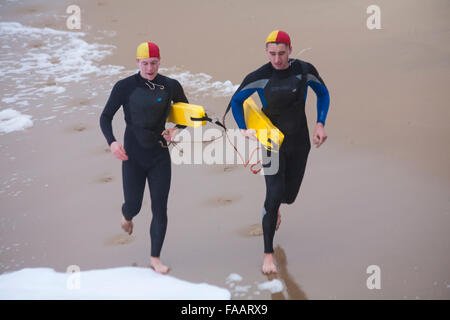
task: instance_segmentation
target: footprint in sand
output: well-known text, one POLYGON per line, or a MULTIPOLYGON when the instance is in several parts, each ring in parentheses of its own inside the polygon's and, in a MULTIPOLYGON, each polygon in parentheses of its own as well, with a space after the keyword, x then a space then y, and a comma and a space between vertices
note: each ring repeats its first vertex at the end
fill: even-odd
POLYGON ((111 182, 113 179, 113 177, 111 176, 105 176, 100 178, 99 177, 98 182, 105 183, 111 182))
MULTIPOLYGON (((60 59, 56 57, 53 57, 48 60, 48 61, 53 64, 58 64, 60 63, 60 59)), ((56 85, 56 83, 52 84, 55 85, 56 85)))
MULTIPOLYGON (((49 81, 43 85, 47 87, 52 86, 56 86, 56 82, 52 81, 49 81)), ((50 62, 54 64, 55 64, 59 63, 59 59, 57 58, 52 59, 54 58, 50 59, 50 62)))
POLYGON ((214 206, 227 206, 231 204, 240 198, 240 196, 229 196, 227 197, 220 197, 208 200, 208 204, 214 206))
POLYGON ((224 172, 230 172, 234 170, 236 168, 233 166, 224 166, 223 169, 224 172))
POLYGON ((233 200, 229 199, 226 199, 220 198, 216 200, 217 203, 221 205, 226 205, 231 204, 233 200))
POLYGON ((29 47, 34 48, 40 48, 44 46, 45 46, 45 44, 40 42, 34 42, 30 44, 29 47))
MULTIPOLYGON (((36 85, 36 87, 43 88, 48 87, 52 87, 57 85, 55 81, 53 80, 49 80, 45 83, 43 83, 36 85)), ((56 60, 60 61, 56 58, 55 63, 56 65, 56 60)))
POLYGON ((121 235, 116 235, 105 240, 105 245, 116 246, 129 244, 135 240, 135 238, 136 237, 125 234, 119 234, 121 235))
POLYGON ((255 224, 251 225, 248 232, 250 236, 259 236, 263 235, 262 225, 260 224, 255 224))
POLYGON ((235 165, 217 165, 213 167, 213 170, 216 172, 231 172, 237 169, 239 167, 235 165))
POLYGON ((80 100, 78 103, 78 104, 83 106, 91 104, 90 103, 90 101, 88 100, 80 100))
POLYGON ((252 224, 252 225, 242 228, 238 230, 238 234, 243 237, 251 237, 262 236, 263 234, 262 225, 260 224, 252 224))
POLYGON ((81 132, 87 129, 87 127, 85 125, 81 124, 77 124, 70 128, 72 131, 81 132))

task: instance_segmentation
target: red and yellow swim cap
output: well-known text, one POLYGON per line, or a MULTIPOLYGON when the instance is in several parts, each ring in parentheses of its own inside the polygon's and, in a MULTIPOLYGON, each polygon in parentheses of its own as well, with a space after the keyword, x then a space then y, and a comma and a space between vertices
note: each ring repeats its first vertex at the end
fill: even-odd
POLYGON ((143 42, 138 46, 137 51, 137 59, 156 58, 160 59, 160 56, 159 47, 155 44, 151 42, 143 42))
POLYGON ((290 38, 289 36, 286 32, 279 30, 275 30, 270 33, 266 40, 266 44, 268 43, 272 43, 276 42, 283 43, 289 46, 290 48, 291 44, 290 38))

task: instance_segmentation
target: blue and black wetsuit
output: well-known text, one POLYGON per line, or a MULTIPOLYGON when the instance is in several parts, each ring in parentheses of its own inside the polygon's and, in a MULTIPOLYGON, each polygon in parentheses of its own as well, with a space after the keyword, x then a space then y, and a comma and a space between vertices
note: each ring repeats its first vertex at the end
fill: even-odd
POLYGON ((123 106, 126 125, 124 137, 124 148, 129 159, 122 162, 122 170, 124 201, 122 208, 123 216, 129 221, 140 212, 146 180, 148 181, 153 215, 150 228, 151 252, 151 257, 159 257, 165 236, 167 225, 167 205, 171 176, 171 160, 165 139, 160 135, 164 129, 167 116, 172 102, 189 103, 179 82, 159 74, 151 81, 144 79, 139 73, 116 82, 100 118, 101 129, 109 145, 116 140, 112 130, 112 120, 119 107, 123 106))
POLYGON ((317 96, 317 122, 325 123, 330 101, 327 87, 312 64, 296 59, 291 59, 289 67, 284 70, 277 70, 273 68, 270 62, 248 75, 233 96, 230 103, 233 115, 240 129, 247 129, 244 118, 243 102, 255 92, 257 92, 262 103, 262 110, 272 122, 285 136, 283 143, 279 151, 279 171, 273 175, 265 175, 266 189, 266 196, 264 205, 262 222, 264 237, 264 253, 273 253, 273 241, 277 219, 277 213, 281 203, 292 204, 297 197, 304 174, 308 156, 311 146, 305 111, 305 106, 308 85, 312 88, 317 96))

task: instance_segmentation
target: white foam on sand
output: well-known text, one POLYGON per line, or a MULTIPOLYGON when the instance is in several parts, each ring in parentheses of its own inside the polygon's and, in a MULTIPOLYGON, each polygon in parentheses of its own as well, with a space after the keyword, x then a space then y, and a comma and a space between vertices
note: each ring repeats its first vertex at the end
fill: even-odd
POLYGON ((237 89, 240 85, 233 85, 231 81, 227 80, 223 82, 219 81, 213 81, 213 77, 205 73, 192 73, 189 71, 182 70, 176 67, 170 68, 161 68, 160 71, 165 75, 171 78, 178 80, 186 91, 191 95, 195 97, 204 97, 208 96, 217 97, 227 97, 232 95, 237 89))
POLYGON ((239 282, 243 280, 242 276, 238 275, 240 274, 235 273, 231 273, 226 279, 226 283, 237 282, 239 282))
POLYGON ((0 94, 3 102, 16 109, 21 110, 27 106, 47 105, 49 113, 52 105, 57 104, 64 104, 75 109, 80 106, 79 101, 74 101, 73 97, 79 95, 80 89, 74 86, 82 86, 83 98, 88 99, 96 94, 100 84, 105 84, 108 88, 114 80, 113 76, 117 77, 125 68, 121 66, 104 65, 100 62, 107 56, 112 54, 114 46, 96 43, 89 43, 83 39, 86 35, 81 32, 63 31, 50 28, 38 28, 26 26, 16 22, 0 22, 0 47, 8 49, 0 50, 0 94))
POLYGON ((23 130, 34 125, 30 115, 25 115, 13 109, 9 108, 0 111, 0 133, 9 133, 15 131, 23 130))
MULTIPOLYGON (((0 55, 0 93, 1 101, 9 107, 23 112, 28 106, 32 115, 39 118, 49 116, 54 112, 62 112, 69 113, 77 110, 84 111, 95 106, 99 103, 101 109, 105 105, 114 83, 137 72, 137 70, 127 70, 122 66, 102 64, 102 60, 107 56, 112 54, 116 46, 97 43, 90 43, 85 40, 86 34, 82 32, 67 31, 48 28, 39 28, 27 26, 16 22, 0 22, 0 55), (53 106, 65 106, 57 111, 53 106), (39 105, 39 115, 35 113, 39 105), (100 103, 98 97, 103 97, 100 103), (82 91, 84 96, 79 97, 82 91)), ((191 102, 195 104, 202 104, 202 97, 230 97, 238 87, 229 81, 217 81, 209 74, 192 72, 176 67, 163 68, 159 70, 161 74, 178 80, 182 85, 191 102)))
POLYGON ((42 89, 42 92, 51 92, 57 94, 58 94, 62 93, 66 91, 66 88, 59 86, 49 86, 42 89))
POLYGON ((261 290, 268 290, 272 293, 282 292, 280 291, 282 291, 284 287, 282 282, 278 279, 273 279, 273 280, 259 284, 258 285, 258 289, 261 290))
POLYGON ((49 268, 28 268, 13 272, 0 275, 0 299, 8 300, 13 299, 24 299, 28 300, 41 299, 82 299, 95 300, 114 299, 190 299, 194 300, 199 299, 203 300, 230 299, 231 295, 228 290, 204 283, 195 284, 167 275, 161 275, 148 268, 125 267, 111 269, 84 271, 77 273, 58 273, 49 268))
POLYGON ((234 292, 239 293, 247 293, 248 291, 251 287, 251 285, 247 285, 245 286, 237 286, 234 288, 234 292))
POLYGON ((76 32, 62 31, 49 28, 37 28, 25 26, 19 23, 13 22, 0 22, 0 31, 3 41, 7 41, 8 45, 12 46, 12 50, 5 51, 1 55, 1 72, 2 76, 15 75, 21 75, 30 81, 30 74, 41 76, 43 78, 48 78, 51 74, 57 83, 78 82, 84 80, 88 80, 88 76, 94 73, 109 74, 118 74, 123 67, 115 66, 100 66, 96 62, 101 61, 106 55, 110 55, 114 46, 88 43, 81 38, 86 35, 81 32, 76 32), (18 57, 14 52, 21 49, 23 55, 18 57))
MULTIPOLYGON (((241 282, 243 279, 243 277, 236 273, 231 273, 226 279, 226 283, 230 291, 233 296, 238 298, 243 297, 247 294, 250 299, 249 291, 253 288, 253 285, 236 285, 236 282, 241 282)), ((274 280, 261 283, 257 282, 254 283, 258 290, 254 290, 253 293, 255 295, 260 295, 261 292, 259 290, 263 291, 264 290, 270 291, 271 293, 275 293, 283 291, 284 287, 283 283, 278 279, 272 279, 274 280)))

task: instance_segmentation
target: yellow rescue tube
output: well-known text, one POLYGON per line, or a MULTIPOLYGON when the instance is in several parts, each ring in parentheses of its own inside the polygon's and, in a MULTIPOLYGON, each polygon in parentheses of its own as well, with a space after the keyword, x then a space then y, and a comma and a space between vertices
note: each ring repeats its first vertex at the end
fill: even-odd
POLYGON ((180 102, 176 103, 172 104, 167 120, 169 122, 181 125, 192 127, 200 127, 206 124, 206 121, 197 121, 191 119, 193 118, 205 118, 205 112, 203 107, 198 105, 189 104, 180 102))
POLYGON ((275 151, 279 150, 284 139, 284 135, 279 129, 274 126, 270 120, 262 111, 251 97, 244 101, 243 105, 245 122, 248 129, 252 129, 256 131, 256 136, 259 141, 266 149, 275 151))

